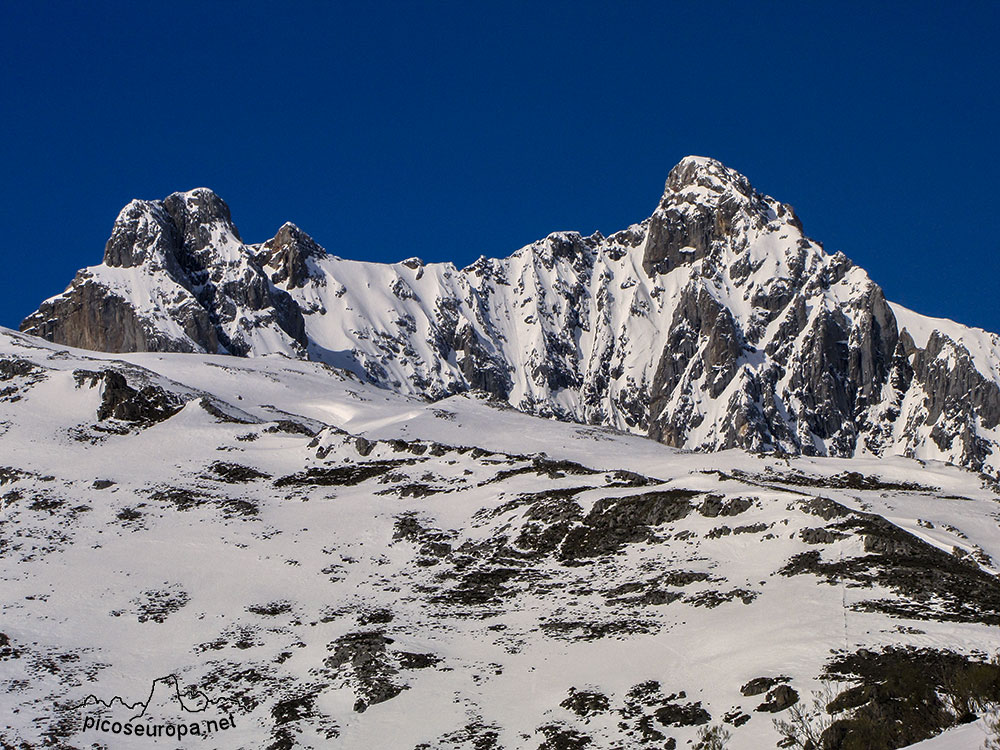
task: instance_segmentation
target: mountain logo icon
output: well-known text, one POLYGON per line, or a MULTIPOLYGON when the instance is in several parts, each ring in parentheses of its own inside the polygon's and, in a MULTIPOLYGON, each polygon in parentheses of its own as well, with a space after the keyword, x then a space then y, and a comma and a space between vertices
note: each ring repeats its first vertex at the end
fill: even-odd
POLYGON ((180 682, 176 675, 171 674, 153 680, 145 700, 131 702, 117 695, 105 700, 92 693, 73 708, 88 711, 84 718, 84 731, 90 730, 118 735, 179 738, 204 736, 222 730, 234 729, 236 725, 233 715, 201 690, 189 690, 186 697, 182 691, 180 682))

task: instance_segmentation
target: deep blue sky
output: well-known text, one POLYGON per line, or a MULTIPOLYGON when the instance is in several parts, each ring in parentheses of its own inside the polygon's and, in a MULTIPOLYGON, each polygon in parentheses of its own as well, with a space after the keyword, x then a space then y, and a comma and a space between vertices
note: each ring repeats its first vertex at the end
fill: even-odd
POLYGON ((197 186, 211 186, 227 200, 245 241, 263 241, 287 219, 296 222, 329 250, 343 257, 395 261, 413 255, 465 265, 481 254, 504 255, 556 229, 613 232, 652 213, 670 167, 686 154, 711 155, 744 172, 759 189, 795 206, 809 235, 863 265, 891 298, 922 312, 1000 331, 1000 232, 996 226, 1000 173, 1000 4, 910 2, 872 9, 868 3, 606 3, 267 3, 172 0, 166 3, 6 3, 0 30, 0 256, 6 271, 0 303, 0 324, 14 326, 44 298, 62 290, 78 267, 98 263, 117 211, 133 197, 154 198, 197 186))

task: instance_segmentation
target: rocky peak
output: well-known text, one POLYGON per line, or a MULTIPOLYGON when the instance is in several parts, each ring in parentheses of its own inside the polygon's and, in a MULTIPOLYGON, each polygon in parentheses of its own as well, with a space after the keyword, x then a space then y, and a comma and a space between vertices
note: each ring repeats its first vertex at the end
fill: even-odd
POLYGON ((207 188, 196 188, 192 190, 173 193, 163 200, 163 205, 182 231, 190 226, 219 224, 239 239, 239 233, 232 221, 229 207, 219 195, 207 188))
POLYGON ((274 237, 263 244, 257 257, 262 266, 269 269, 274 269, 271 275, 272 282, 276 284, 287 282, 287 288, 301 288, 309 277, 316 276, 310 269, 310 260, 325 257, 327 252, 309 235, 291 222, 285 222, 274 237))
POLYGON ((670 171, 660 203, 650 220, 642 266, 650 277, 667 273, 679 266, 689 264, 725 249, 731 249, 737 256, 749 246, 746 240, 751 232, 760 232, 775 218, 799 228, 789 208, 758 193, 745 176, 713 159, 689 155, 670 171))
POLYGON ((599 235, 593 235, 589 237, 583 237, 580 233, 571 231, 561 231, 549 234, 546 238, 521 249, 515 256, 525 252, 544 269, 551 270, 559 261, 566 261, 578 272, 593 265, 598 245, 604 238, 599 235))
POLYGON ((190 271, 193 264, 204 269, 215 261, 211 254, 219 245, 229 243, 235 246, 242 244, 238 230, 232 222, 229 207, 217 194, 206 188, 198 188, 190 191, 173 193, 164 200, 132 200, 119 214, 105 248, 104 261, 107 266, 125 268, 147 265, 153 268, 166 271, 175 278, 180 278, 183 269, 190 271))
POLYGON ((166 265, 168 257, 172 256, 170 249, 177 244, 176 228, 160 202, 155 201, 133 200, 121 210, 116 220, 105 248, 104 263, 111 267, 133 267, 159 259, 162 267, 166 265))
POLYGON ((746 198, 756 197, 756 192, 746 177, 737 171, 726 166, 714 159, 698 156, 686 156, 669 172, 665 187, 664 196, 661 203, 668 200, 673 194, 697 187, 703 188, 710 192, 718 194, 734 192, 746 198))
POLYGON ((295 224, 291 222, 285 222, 279 229, 274 238, 265 243, 264 246, 278 249, 292 246, 296 246, 303 253, 320 257, 324 256, 326 252, 311 236, 295 224))
MULTIPOLYGON (((273 286, 241 239, 225 201, 207 187, 172 194, 162 200, 130 202, 119 214, 105 249, 104 264, 82 271, 63 294, 46 302, 22 323, 22 330, 67 344, 108 351, 168 351, 252 354, 261 337, 279 343, 286 354, 302 354, 306 342, 301 312, 286 292, 273 286), (123 274, 117 269, 136 269, 123 274)), ((309 237, 292 226, 282 228, 288 243, 322 253, 309 237)))
POLYGON ((227 264, 240 264, 245 261, 246 255, 240 234, 232 221, 228 205, 214 192, 206 188, 198 188, 190 191, 170 194, 163 202, 164 209, 170 216, 177 230, 177 235, 180 241, 179 256, 188 272, 211 272, 212 267, 227 264))

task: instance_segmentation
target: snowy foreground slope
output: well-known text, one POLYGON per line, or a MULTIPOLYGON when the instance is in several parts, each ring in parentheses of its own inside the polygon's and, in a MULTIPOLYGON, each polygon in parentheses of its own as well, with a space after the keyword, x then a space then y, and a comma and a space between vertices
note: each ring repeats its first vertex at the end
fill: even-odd
MULTIPOLYGON (((1000 340, 995 334, 925 317, 890 303, 864 270, 808 237, 790 206, 756 191, 746 177, 712 159, 689 156, 673 167, 652 216, 608 237, 558 231, 501 259, 482 258, 466 268, 412 258, 393 264, 352 261, 329 255, 303 231, 287 223, 266 243, 244 244, 222 199, 206 188, 174 194, 163 200, 134 200, 118 215, 101 264, 82 270, 65 292, 44 302, 20 327, 24 331, 66 345, 106 351, 184 351, 256 356, 277 352, 349 369, 370 381, 401 393, 439 398, 480 388, 522 411, 641 434, 684 449, 718 450, 732 448, 834 456, 898 455, 945 461, 1000 475, 1000 340)), ((409 255, 404 238, 376 237, 371 240, 409 255)))
MULTIPOLYGON (((735 750, 774 747, 780 738, 773 726, 829 682, 838 694, 856 687, 851 711, 880 706, 896 672, 910 674, 909 691, 926 702, 906 718, 907 744, 953 723, 957 675, 996 654, 1000 617, 1000 496, 989 478, 955 466, 903 458, 768 457, 736 450, 690 454, 626 432, 532 417, 479 394, 457 395, 434 402, 397 394, 320 363, 276 355, 255 358, 173 353, 100 354, 68 348, 4 329, 0 333, 0 580, 4 604, 0 643, 0 744, 11 747, 141 747, 151 742, 99 728, 215 721, 209 737, 160 742, 165 746, 269 748, 684 748, 702 727, 725 725, 735 750)), ((979 746, 983 733, 976 724, 955 728, 925 745, 932 750, 979 746)))

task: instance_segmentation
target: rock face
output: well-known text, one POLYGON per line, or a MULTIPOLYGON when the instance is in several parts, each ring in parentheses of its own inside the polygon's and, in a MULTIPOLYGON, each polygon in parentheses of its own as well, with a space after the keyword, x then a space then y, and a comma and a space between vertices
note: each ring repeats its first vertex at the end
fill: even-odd
POLYGON ((608 237, 559 232, 501 259, 481 258, 465 269, 411 259, 393 265, 347 261, 329 255, 306 234, 290 223, 264 244, 244 245, 220 198, 205 189, 129 204, 116 222, 102 265, 82 270, 65 293, 46 302, 22 324, 22 330, 60 343, 102 350, 208 351, 253 356, 276 352, 344 367, 389 388, 434 399, 477 388, 530 413, 642 433, 678 448, 713 450, 730 448, 820 455, 899 454, 950 461, 1000 474, 1000 342, 996 335, 921 316, 886 301, 880 287, 841 253, 831 255, 807 237, 792 208, 754 190, 746 177, 709 158, 687 157, 670 172, 663 195, 651 218, 608 237))
POLYGON ((151 424, 165 420, 177 413, 182 406, 182 401, 159 386, 147 385, 139 389, 131 387, 122 373, 109 369, 99 372, 78 370, 73 373, 78 385, 88 384, 92 387, 102 384, 102 401, 97 411, 98 420, 116 419, 122 421, 143 424, 151 424))
POLYGON ((301 288, 308 282, 323 284, 324 275, 316 267, 314 261, 326 257, 326 252, 307 234, 289 221, 281 227, 275 237, 263 244, 257 257, 262 266, 268 266, 275 269, 271 276, 271 281, 275 284, 282 284, 289 289, 301 288))

